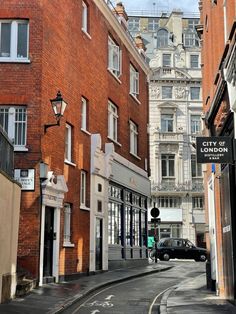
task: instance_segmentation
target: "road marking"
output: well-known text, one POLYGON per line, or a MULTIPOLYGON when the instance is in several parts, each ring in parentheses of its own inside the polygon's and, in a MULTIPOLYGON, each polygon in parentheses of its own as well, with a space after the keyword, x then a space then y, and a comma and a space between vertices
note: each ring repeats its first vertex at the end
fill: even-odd
POLYGON ((101 313, 100 312, 100 311, 96 309, 97 310, 92 311, 91 314, 101 313))
POLYGON ((154 299, 151 305, 150 306, 148 314, 151 314, 152 313, 152 309, 158 297, 165 293, 167 291, 173 287, 170 287, 166 289, 157 295, 154 299))

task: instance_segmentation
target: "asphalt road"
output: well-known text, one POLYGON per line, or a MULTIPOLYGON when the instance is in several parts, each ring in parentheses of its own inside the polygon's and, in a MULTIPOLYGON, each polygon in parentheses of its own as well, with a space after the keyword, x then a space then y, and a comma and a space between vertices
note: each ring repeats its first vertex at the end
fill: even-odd
POLYGON ((65 314, 133 314, 158 314, 159 304, 163 293, 171 287, 188 278, 192 278, 205 272, 205 263, 190 261, 168 261, 166 265, 173 265, 172 269, 139 278, 137 278, 124 282, 112 285, 96 292, 88 298, 75 304, 63 312, 65 314))

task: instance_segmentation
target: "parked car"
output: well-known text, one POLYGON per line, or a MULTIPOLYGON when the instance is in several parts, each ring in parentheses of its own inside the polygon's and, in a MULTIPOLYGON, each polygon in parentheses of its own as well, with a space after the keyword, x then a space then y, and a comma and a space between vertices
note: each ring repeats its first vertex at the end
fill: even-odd
POLYGON ((157 247, 157 257, 158 259, 167 261, 170 259, 174 258, 181 259, 193 259, 196 261, 202 261, 202 262, 206 261, 207 257, 207 253, 206 249, 198 247, 195 246, 192 242, 187 239, 179 238, 163 238, 158 242, 157 247))

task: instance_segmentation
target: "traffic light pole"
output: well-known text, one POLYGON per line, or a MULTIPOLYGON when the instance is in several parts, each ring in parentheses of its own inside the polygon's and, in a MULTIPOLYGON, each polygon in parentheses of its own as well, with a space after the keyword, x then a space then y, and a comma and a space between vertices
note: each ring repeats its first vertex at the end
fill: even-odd
POLYGON ((156 218, 158 217, 160 213, 159 209, 155 207, 155 203, 154 202, 154 206, 151 210, 151 212, 150 212, 152 217, 155 217, 151 219, 151 222, 155 223, 154 224, 154 231, 155 247, 155 263, 157 263, 157 223, 161 221, 161 219, 160 218, 156 218))
POLYGON ((155 221, 154 226, 154 232, 155 246, 155 263, 157 263, 157 225, 155 221))

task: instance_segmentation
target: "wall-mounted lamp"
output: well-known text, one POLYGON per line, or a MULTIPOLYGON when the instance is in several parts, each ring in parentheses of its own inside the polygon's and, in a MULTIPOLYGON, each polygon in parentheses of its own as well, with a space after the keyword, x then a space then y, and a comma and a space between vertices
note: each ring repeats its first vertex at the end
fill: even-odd
POLYGON ((62 95, 61 94, 58 90, 56 98, 50 100, 52 107, 54 113, 57 121, 57 123, 53 124, 48 124, 44 125, 44 133, 46 133, 47 128, 54 126, 59 126, 60 124, 60 120, 64 113, 65 109, 67 105, 67 104, 63 99, 62 95))

